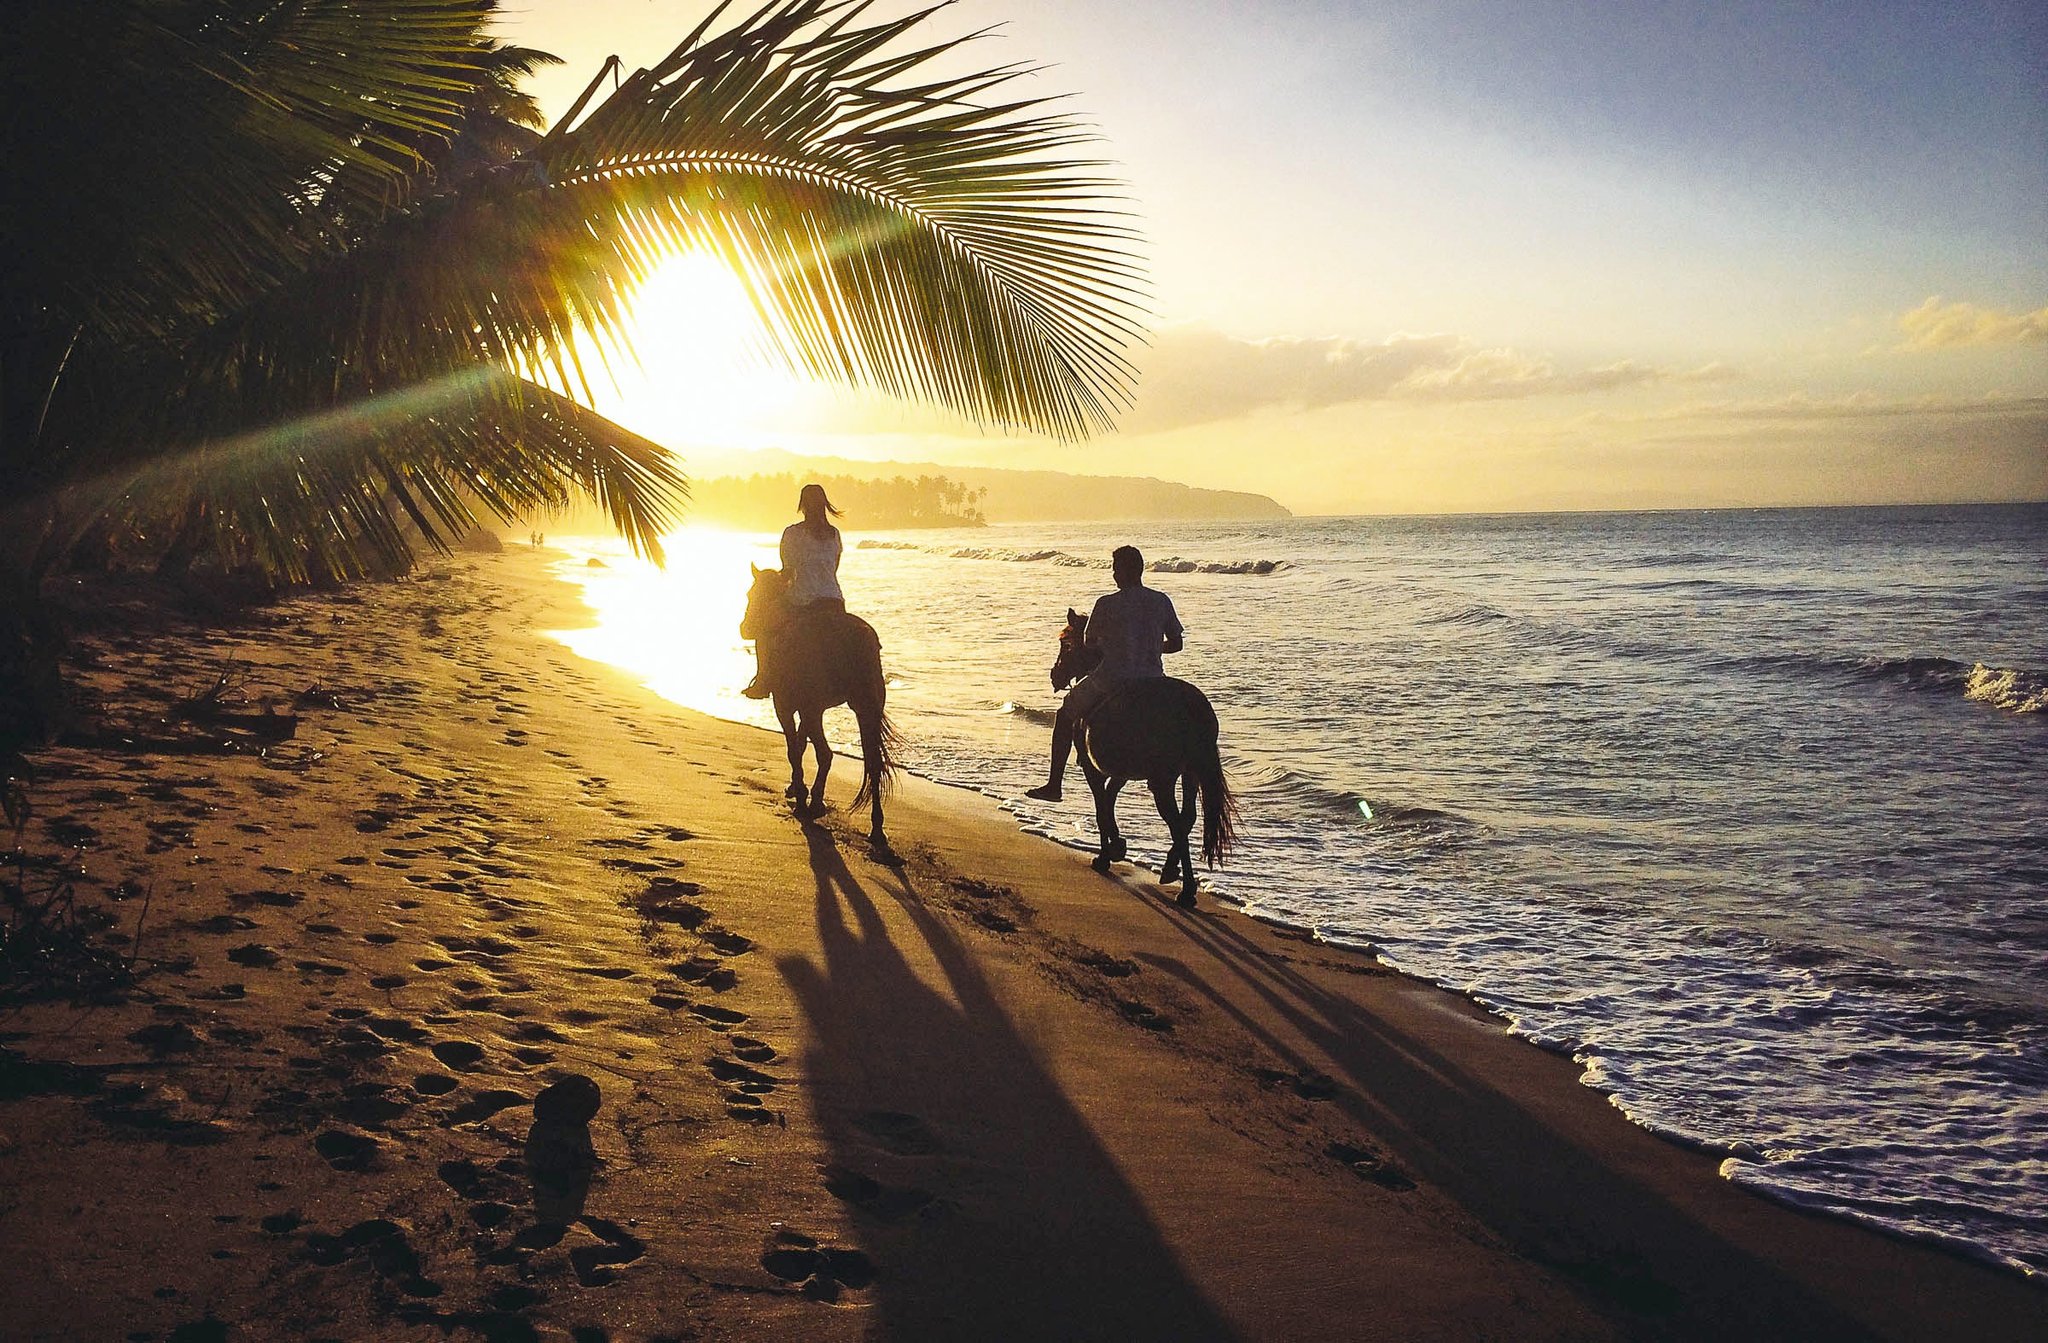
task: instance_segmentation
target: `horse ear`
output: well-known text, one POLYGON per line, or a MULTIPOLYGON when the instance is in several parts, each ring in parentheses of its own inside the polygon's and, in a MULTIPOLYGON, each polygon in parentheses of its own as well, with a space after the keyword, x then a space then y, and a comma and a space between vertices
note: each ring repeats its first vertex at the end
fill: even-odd
POLYGON ((758 565, 750 563, 750 567, 753 577, 758 579, 762 572, 763 572, 758 565))
POLYGON ((1067 618, 1070 625, 1077 622, 1080 618, 1078 613, 1071 606, 1067 611, 1067 618))

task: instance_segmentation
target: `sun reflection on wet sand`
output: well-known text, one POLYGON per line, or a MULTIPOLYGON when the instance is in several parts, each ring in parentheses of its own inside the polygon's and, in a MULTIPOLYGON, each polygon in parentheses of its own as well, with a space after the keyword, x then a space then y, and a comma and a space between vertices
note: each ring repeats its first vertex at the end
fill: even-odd
POLYGON ((778 563, 774 536, 685 528, 663 538, 668 560, 666 571, 633 556, 620 540, 597 537, 551 537, 550 544, 566 554, 552 571, 580 588, 595 622, 588 628, 545 632, 581 656, 609 664, 637 677, 662 698, 718 717, 767 726, 775 724, 770 706, 740 694, 755 670, 751 645, 737 634, 751 579, 750 563, 768 567, 778 563))

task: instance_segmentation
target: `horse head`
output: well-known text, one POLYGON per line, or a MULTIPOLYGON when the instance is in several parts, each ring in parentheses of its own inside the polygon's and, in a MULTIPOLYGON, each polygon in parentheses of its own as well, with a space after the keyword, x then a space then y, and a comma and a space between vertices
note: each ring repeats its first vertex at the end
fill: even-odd
POLYGON ((765 569, 750 565, 753 575, 746 606, 739 628, 740 638, 756 638, 763 623, 772 621, 786 602, 789 583, 788 577, 781 569, 765 569))
POLYGON ((1070 608, 1067 612, 1067 624, 1059 635, 1060 651, 1051 669, 1051 681, 1055 690, 1065 690, 1073 683, 1089 674, 1100 663, 1101 654, 1086 647, 1085 638, 1088 617, 1070 608))

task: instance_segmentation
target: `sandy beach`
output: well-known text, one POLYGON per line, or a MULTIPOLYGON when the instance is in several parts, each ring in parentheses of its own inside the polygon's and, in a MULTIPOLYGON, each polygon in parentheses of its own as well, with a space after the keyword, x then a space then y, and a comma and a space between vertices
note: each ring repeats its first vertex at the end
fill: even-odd
MULTIPOLYGON (((584 616, 537 550, 438 560, 412 579, 198 618, 115 600, 90 604, 75 637, 75 677, 99 703, 94 736, 39 752, 24 849, 74 875, 79 907, 106 909, 135 982, 96 1001, 10 1001, 0 1016, 0 1337, 27 1339, 1602 1339, 2016 1339, 2048 1336, 2048 1291, 1941 1250, 1785 1209, 1719 1180, 1716 1160, 1633 1128, 1563 1060, 1522 1043, 1461 999, 1209 901, 1189 913, 1126 868, 1104 878, 1081 855, 1023 834, 985 798, 907 777, 889 804, 901 869, 875 864, 850 816, 806 828, 786 814, 780 740, 679 709, 543 636, 584 616), (298 706, 288 741, 248 719, 204 727, 164 717, 232 664, 242 712, 298 706)), ((842 757, 834 795, 851 797, 858 763, 842 757)))

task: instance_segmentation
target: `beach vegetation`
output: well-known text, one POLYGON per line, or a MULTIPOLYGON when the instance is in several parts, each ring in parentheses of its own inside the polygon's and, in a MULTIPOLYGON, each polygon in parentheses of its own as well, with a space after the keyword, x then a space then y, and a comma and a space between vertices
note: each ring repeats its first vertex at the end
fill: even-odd
MULTIPOLYGON (((177 573, 201 558, 286 583, 392 573, 478 527, 586 498, 640 551, 654 555, 687 500, 686 479, 671 453, 587 408, 593 350, 632 352, 635 287, 665 260, 690 250, 716 257, 743 281, 773 350, 799 371, 937 403, 979 424, 1077 437, 1105 427, 1128 400, 1141 294, 1131 231, 1075 117, 1043 98, 1012 92, 1030 67, 963 64, 960 39, 922 39, 931 9, 885 19, 864 0, 779 0, 739 18, 718 9, 651 66, 610 63, 551 128, 519 81, 551 58, 492 37, 494 0, 38 0, 18 10, 0 59, 0 154, 11 180, 0 214, 0 688, 50 688, 50 621, 38 611, 47 578, 68 568, 148 565, 177 573)), ((33 733, 48 714, 18 705, 0 712, 0 734, 33 733)))

